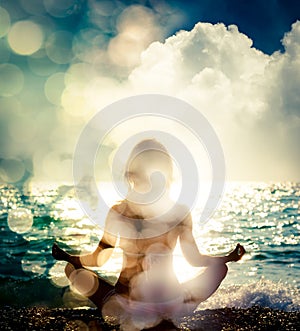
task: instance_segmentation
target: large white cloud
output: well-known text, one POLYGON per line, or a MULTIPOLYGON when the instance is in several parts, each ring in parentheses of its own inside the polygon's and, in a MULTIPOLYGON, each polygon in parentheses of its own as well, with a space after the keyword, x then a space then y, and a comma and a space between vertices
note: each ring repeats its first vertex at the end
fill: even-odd
MULTIPOLYGON (((239 32, 236 26, 227 27, 223 24, 198 23, 191 31, 180 31, 164 41, 153 41, 148 47, 147 45, 153 37, 159 36, 159 26, 152 26, 158 22, 150 11, 143 11, 148 23, 150 34, 144 33, 142 28, 139 41, 141 48, 135 49, 134 60, 132 63, 130 59, 126 63, 114 63, 120 55, 112 53, 121 46, 121 52, 131 52, 131 43, 127 49, 126 43, 112 44, 107 49, 86 49, 86 56, 82 58, 82 62, 72 64, 65 76, 61 102, 62 111, 58 111, 59 126, 49 136, 49 144, 54 155, 53 160, 65 159, 65 155, 71 156, 79 133, 89 118, 106 105, 123 97, 142 93, 163 93, 185 99, 206 116, 217 131, 225 152, 228 178, 237 180, 299 180, 300 153, 298 143, 300 138, 300 110, 299 86, 300 86, 300 22, 296 22, 283 38, 284 52, 276 52, 269 56, 253 47, 251 39, 239 32), (130 60, 124 72, 124 65, 130 60), (106 60, 112 56, 113 61, 106 60)), ((120 20, 119 33, 138 29, 138 22, 132 21, 135 18, 131 15, 135 10, 143 10, 141 7, 135 7, 120 20), (130 25, 126 18, 130 17, 130 25)), ((49 154, 48 147, 41 146, 41 151, 36 152, 38 162, 35 165, 37 174, 41 168, 40 161, 49 154)), ((68 168, 62 172, 63 179, 67 174, 71 174, 71 162, 65 162, 68 168)), ((48 172, 47 168, 47 176, 56 175, 48 172)))
POLYGON ((154 42, 141 56, 141 64, 133 70, 129 77, 129 81, 136 92, 155 92, 175 95, 190 102, 208 117, 215 127, 223 144, 228 167, 228 174, 230 179, 264 179, 268 180, 289 179, 299 179, 298 165, 300 160, 298 143, 300 136, 300 98, 299 94, 300 78, 300 22, 296 22, 289 33, 284 36, 283 43, 286 52, 267 55, 252 47, 252 41, 234 26, 226 27, 222 24, 213 25, 199 22, 191 31, 181 31, 169 38, 164 43, 154 42))

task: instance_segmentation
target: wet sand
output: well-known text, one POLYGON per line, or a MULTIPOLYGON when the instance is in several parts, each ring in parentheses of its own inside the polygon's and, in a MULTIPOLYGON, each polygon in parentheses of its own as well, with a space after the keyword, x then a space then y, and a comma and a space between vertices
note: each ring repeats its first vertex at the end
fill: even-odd
MULTIPOLYGON (((199 330, 225 331, 238 330, 268 330, 272 331, 277 330, 300 330, 300 311, 294 312, 287 312, 258 307, 254 307, 246 309, 227 308, 221 309, 197 311, 192 315, 182 319, 177 329, 171 323, 165 322, 155 327, 147 330, 155 331, 166 330, 199 330)), ((67 331, 84 330, 94 331, 119 330, 119 328, 105 323, 96 309, 70 309, 62 308, 52 309, 41 307, 23 308, 1 307, 0 330, 63 330, 67 331)))

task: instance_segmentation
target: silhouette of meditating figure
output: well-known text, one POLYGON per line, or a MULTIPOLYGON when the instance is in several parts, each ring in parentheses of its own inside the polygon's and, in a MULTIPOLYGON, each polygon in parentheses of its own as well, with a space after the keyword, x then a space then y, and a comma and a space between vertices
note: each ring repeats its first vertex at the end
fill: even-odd
POLYGON ((169 319, 191 313, 200 303, 210 297, 217 289, 227 273, 226 263, 240 260, 246 251, 239 243, 229 255, 215 257, 200 254, 192 232, 192 219, 188 208, 171 200, 169 194, 173 173, 173 166, 172 159, 165 147, 155 139, 147 139, 136 145, 130 155, 126 167, 125 178, 128 184, 128 193, 125 199, 112 207, 108 213, 104 233, 95 251, 90 254, 77 256, 67 253, 56 244, 53 245, 52 254, 55 259, 69 262, 66 267, 66 274, 72 284, 81 293, 90 298, 102 312, 103 317, 115 315, 118 323, 122 323, 121 319, 130 319, 133 324, 129 329, 133 330, 156 325, 163 319, 169 319), (110 257, 110 252, 103 259, 104 250, 111 252, 117 242, 123 253, 123 263, 122 270, 116 284, 112 285, 87 268, 101 265, 110 257), (204 271, 193 279, 181 284, 178 281, 173 269, 173 252, 178 239, 185 259, 194 267, 205 267, 204 271), (143 325, 141 320, 146 321, 143 325))

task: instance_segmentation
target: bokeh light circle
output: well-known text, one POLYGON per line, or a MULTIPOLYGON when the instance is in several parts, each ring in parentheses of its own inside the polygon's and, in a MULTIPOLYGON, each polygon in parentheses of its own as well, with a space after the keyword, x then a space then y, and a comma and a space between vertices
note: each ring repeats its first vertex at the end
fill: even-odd
POLYGON ((49 101, 55 105, 60 105, 61 101, 61 96, 65 87, 65 73, 59 72, 50 76, 47 80, 45 84, 44 91, 46 96, 49 101))
POLYGON ((9 14, 4 8, 0 7, 0 37, 2 37, 6 35, 10 28, 10 16, 9 14))
POLYGON ((0 96, 4 96, 7 97, 12 96, 17 94, 22 90, 24 83, 24 75, 21 69, 15 65, 14 64, 6 63, 2 63, 4 64, 0 64, 0 96))
POLYGON ((0 38, 0 63, 4 63, 8 62, 11 54, 11 51, 8 45, 7 44, 6 40, 4 38, 0 38))
POLYGON ((39 275, 43 275, 46 270, 47 262, 45 257, 41 257, 40 253, 39 253, 35 251, 31 251, 29 250, 24 256, 21 262, 22 268, 24 272, 33 273, 39 275))
POLYGON ((43 1, 45 7, 48 13, 54 17, 61 18, 66 17, 71 15, 75 12, 80 8, 80 0, 58 0, 60 1, 54 0, 41 0, 39 1, 43 1))
MULTIPOLYGON (((209 194, 198 223, 203 224, 208 221, 221 200, 225 181, 225 163, 223 151, 218 138, 211 125, 201 113, 185 102, 174 97, 156 94, 149 94, 130 97, 116 102, 106 107, 95 115, 85 126, 79 138, 74 155, 73 172, 75 187, 82 208, 94 223, 104 228, 105 217, 110 207, 107 204, 99 192, 95 177, 95 162, 96 154, 108 133, 125 121, 143 116, 153 116, 161 119, 166 118, 174 122, 179 123, 192 133, 200 144, 204 146, 210 159, 212 178, 209 194), (97 205, 93 202, 98 199, 97 205)), ((177 213, 176 219, 178 223, 187 213, 194 202, 194 190, 192 195, 188 195, 187 208, 177 209, 177 203, 170 209, 170 213, 177 213)), ((191 166, 194 161, 193 157, 188 158, 190 146, 182 146, 181 152, 175 158, 180 168, 185 162, 191 166)), ((182 194, 186 194, 185 182, 189 182, 197 187, 198 183, 193 183, 193 173, 195 168, 182 168, 182 194)), ((169 230, 168 226, 157 226, 157 216, 152 224, 148 218, 151 228, 144 237, 151 237, 160 235, 169 230)), ((169 138, 174 146, 180 151, 180 143, 175 134, 169 138)), ((112 226, 109 230, 115 235, 120 235, 120 228, 121 224, 112 226)), ((129 229, 130 225, 128 222, 129 231, 125 230, 127 238, 138 235, 129 229)), ((159 132, 154 128, 151 133, 153 139, 159 132)), ((112 169, 112 178, 115 182, 114 169, 112 169)), ((146 128, 142 125, 141 132, 146 128)), ((176 225, 174 220, 172 226, 176 225)))
POLYGON ((49 273, 49 274, 51 281, 55 286, 60 287, 64 287, 69 285, 69 281, 65 274, 66 261, 57 261, 50 270, 49 273))
POLYGON ((20 0, 20 2, 22 6, 23 9, 30 14, 37 15, 41 15, 45 13, 45 8, 42 0, 20 0))
POLYGON ((69 277, 70 282, 70 286, 72 290, 84 296, 90 296, 96 292, 98 288, 99 284, 98 280, 94 273, 88 270, 84 269, 77 269, 73 271, 72 272, 69 277))
POLYGON ((40 49, 43 43, 44 36, 43 33, 42 28, 38 25, 31 21, 19 21, 14 24, 11 28, 8 34, 8 42, 12 50, 16 53, 22 55, 30 55, 34 53, 40 49))
POLYGON ((62 30, 63 31, 57 31, 51 34, 47 40, 45 47, 46 48, 46 52, 48 56, 54 63, 61 64, 65 64, 70 62, 73 56, 72 48, 73 40, 73 36, 71 32, 66 31, 62 30))
POLYGON ((0 177, 4 182, 9 183, 14 183, 19 181, 23 178, 26 169, 24 164, 22 160, 15 159, 11 158, 9 158, 1 160, 0 165, 0 177))
POLYGON ((31 229, 33 222, 33 216, 30 210, 26 208, 16 208, 18 209, 13 209, 8 212, 8 215, 7 220, 9 228, 14 232, 21 234, 27 232, 31 229))

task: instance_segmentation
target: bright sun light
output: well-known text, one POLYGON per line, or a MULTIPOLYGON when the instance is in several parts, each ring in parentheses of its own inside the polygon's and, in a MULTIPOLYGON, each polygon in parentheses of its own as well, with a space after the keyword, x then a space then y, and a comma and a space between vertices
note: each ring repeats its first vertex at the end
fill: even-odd
POLYGON ((174 251, 173 266, 174 271, 179 282, 182 283, 187 281, 193 278, 203 272, 204 268, 194 267, 189 264, 184 257, 181 250, 179 243, 177 243, 177 244, 174 251))

